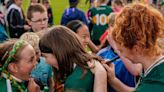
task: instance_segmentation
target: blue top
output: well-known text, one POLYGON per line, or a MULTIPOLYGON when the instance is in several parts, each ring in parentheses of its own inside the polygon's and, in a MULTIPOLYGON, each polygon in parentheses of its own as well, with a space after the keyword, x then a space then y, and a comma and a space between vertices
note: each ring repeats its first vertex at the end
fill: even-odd
POLYGON ((42 84, 42 85, 47 86, 48 84, 48 79, 52 77, 53 75, 52 67, 48 64, 45 62, 45 58, 41 57, 40 58, 40 63, 39 61, 35 68, 32 72, 31 75, 34 79, 42 84))
POLYGON ((62 16, 61 21, 61 25, 65 25, 69 22, 73 20, 79 20, 86 24, 87 25, 88 25, 86 17, 84 13, 84 12, 77 8, 69 8, 65 9, 65 10, 62 16))
MULTIPOLYGON (((118 79, 128 86, 133 87, 135 87, 135 77, 131 74, 130 74, 121 60, 122 59, 118 59, 114 62, 115 66, 115 74, 118 79)), ((97 53, 97 55, 101 56, 103 59, 112 59, 118 55, 114 52, 114 50, 109 46, 108 46, 104 48, 97 53)), ((115 92, 113 88, 110 87, 109 90, 111 92, 115 92)))

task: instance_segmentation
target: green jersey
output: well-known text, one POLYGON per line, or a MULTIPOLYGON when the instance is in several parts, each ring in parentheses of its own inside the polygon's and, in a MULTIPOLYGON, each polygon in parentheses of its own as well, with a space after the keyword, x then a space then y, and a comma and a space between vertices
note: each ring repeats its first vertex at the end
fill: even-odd
POLYGON ((65 92, 93 92, 94 78, 94 76, 89 69, 87 69, 85 74, 83 74, 84 72, 82 68, 78 66, 76 66, 76 67, 70 76, 69 75, 64 84, 64 88, 65 92))
POLYGON ((164 69, 164 60, 163 58, 160 62, 160 65, 158 62, 155 66, 154 64, 155 67, 154 67, 148 70, 150 70, 150 72, 145 76, 141 77, 140 82, 135 91, 136 92, 164 92, 164 71, 163 73, 164 69))
POLYGON ((93 41, 96 40, 94 41, 98 41, 100 37, 105 31, 108 27, 108 16, 112 11, 112 10, 109 6, 105 5, 101 5, 101 6, 94 8, 90 9, 89 14, 90 12, 90 17, 92 20, 91 21, 93 26, 91 32, 91 37, 93 41))

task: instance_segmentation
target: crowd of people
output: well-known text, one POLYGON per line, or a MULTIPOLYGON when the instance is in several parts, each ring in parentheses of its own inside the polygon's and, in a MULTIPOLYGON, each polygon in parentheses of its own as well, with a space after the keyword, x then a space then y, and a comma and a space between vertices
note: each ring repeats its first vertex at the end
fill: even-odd
POLYGON ((86 0, 86 3, 90 2, 90 7, 86 13, 77 7, 79 0, 68 0, 69 4, 68 8, 64 10, 61 19, 60 25, 54 25, 52 11, 49 0, 30 0, 30 4, 27 10, 27 13, 24 13, 21 7, 23 0, 1 0, 0 8, 2 7, 0 11, 0 92, 164 92, 164 31, 164 0, 90 0, 86 0))

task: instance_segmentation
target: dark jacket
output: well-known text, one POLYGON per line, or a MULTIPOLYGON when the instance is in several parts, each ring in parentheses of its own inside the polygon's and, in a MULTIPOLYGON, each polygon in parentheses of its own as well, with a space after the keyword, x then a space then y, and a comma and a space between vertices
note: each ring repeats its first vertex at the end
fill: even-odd
POLYGON ((21 12, 17 9, 13 8, 9 10, 7 14, 7 20, 8 24, 9 32, 11 38, 18 38, 25 32, 24 28, 25 22, 25 17, 23 15, 22 10, 21 12))
POLYGON ((87 25, 88 25, 86 17, 84 13, 84 12, 77 8, 68 8, 66 9, 65 9, 64 13, 63 13, 61 21, 61 25, 65 25, 69 22, 73 20, 79 20, 83 22, 87 25))

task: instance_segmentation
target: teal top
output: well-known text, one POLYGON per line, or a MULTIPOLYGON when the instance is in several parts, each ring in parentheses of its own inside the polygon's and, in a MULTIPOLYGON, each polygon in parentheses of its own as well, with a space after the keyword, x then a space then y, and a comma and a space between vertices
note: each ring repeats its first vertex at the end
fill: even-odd
POLYGON ((46 62, 45 58, 41 57, 40 58, 40 62, 38 62, 38 63, 35 67, 31 74, 31 75, 36 81, 40 82, 41 85, 47 86, 48 84, 48 79, 53 77, 53 71, 51 66, 47 63, 46 62))
POLYGON ((164 59, 160 60, 162 61, 161 63, 153 68, 152 69, 146 76, 142 76, 140 80, 140 82, 138 86, 135 91, 136 92, 164 92, 164 59))
POLYGON ((69 76, 67 78, 64 85, 64 91, 67 92, 93 92, 94 77, 90 70, 88 69, 86 73, 83 73, 83 71, 81 67, 77 66, 76 66, 72 74, 69 76))
MULTIPOLYGON (((8 92, 7 89, 7 87, 6 78, 2 77, 0 79, 0 92, 8 92)), ((12 92, 20 92, 20 90, 18 88, 11 84, 12 92)), ((26 92, 27 91, 25 87, 25 85, 22 81, 21 83, 17 83, 25 88, 23 88, 24 92, 26 92)))

